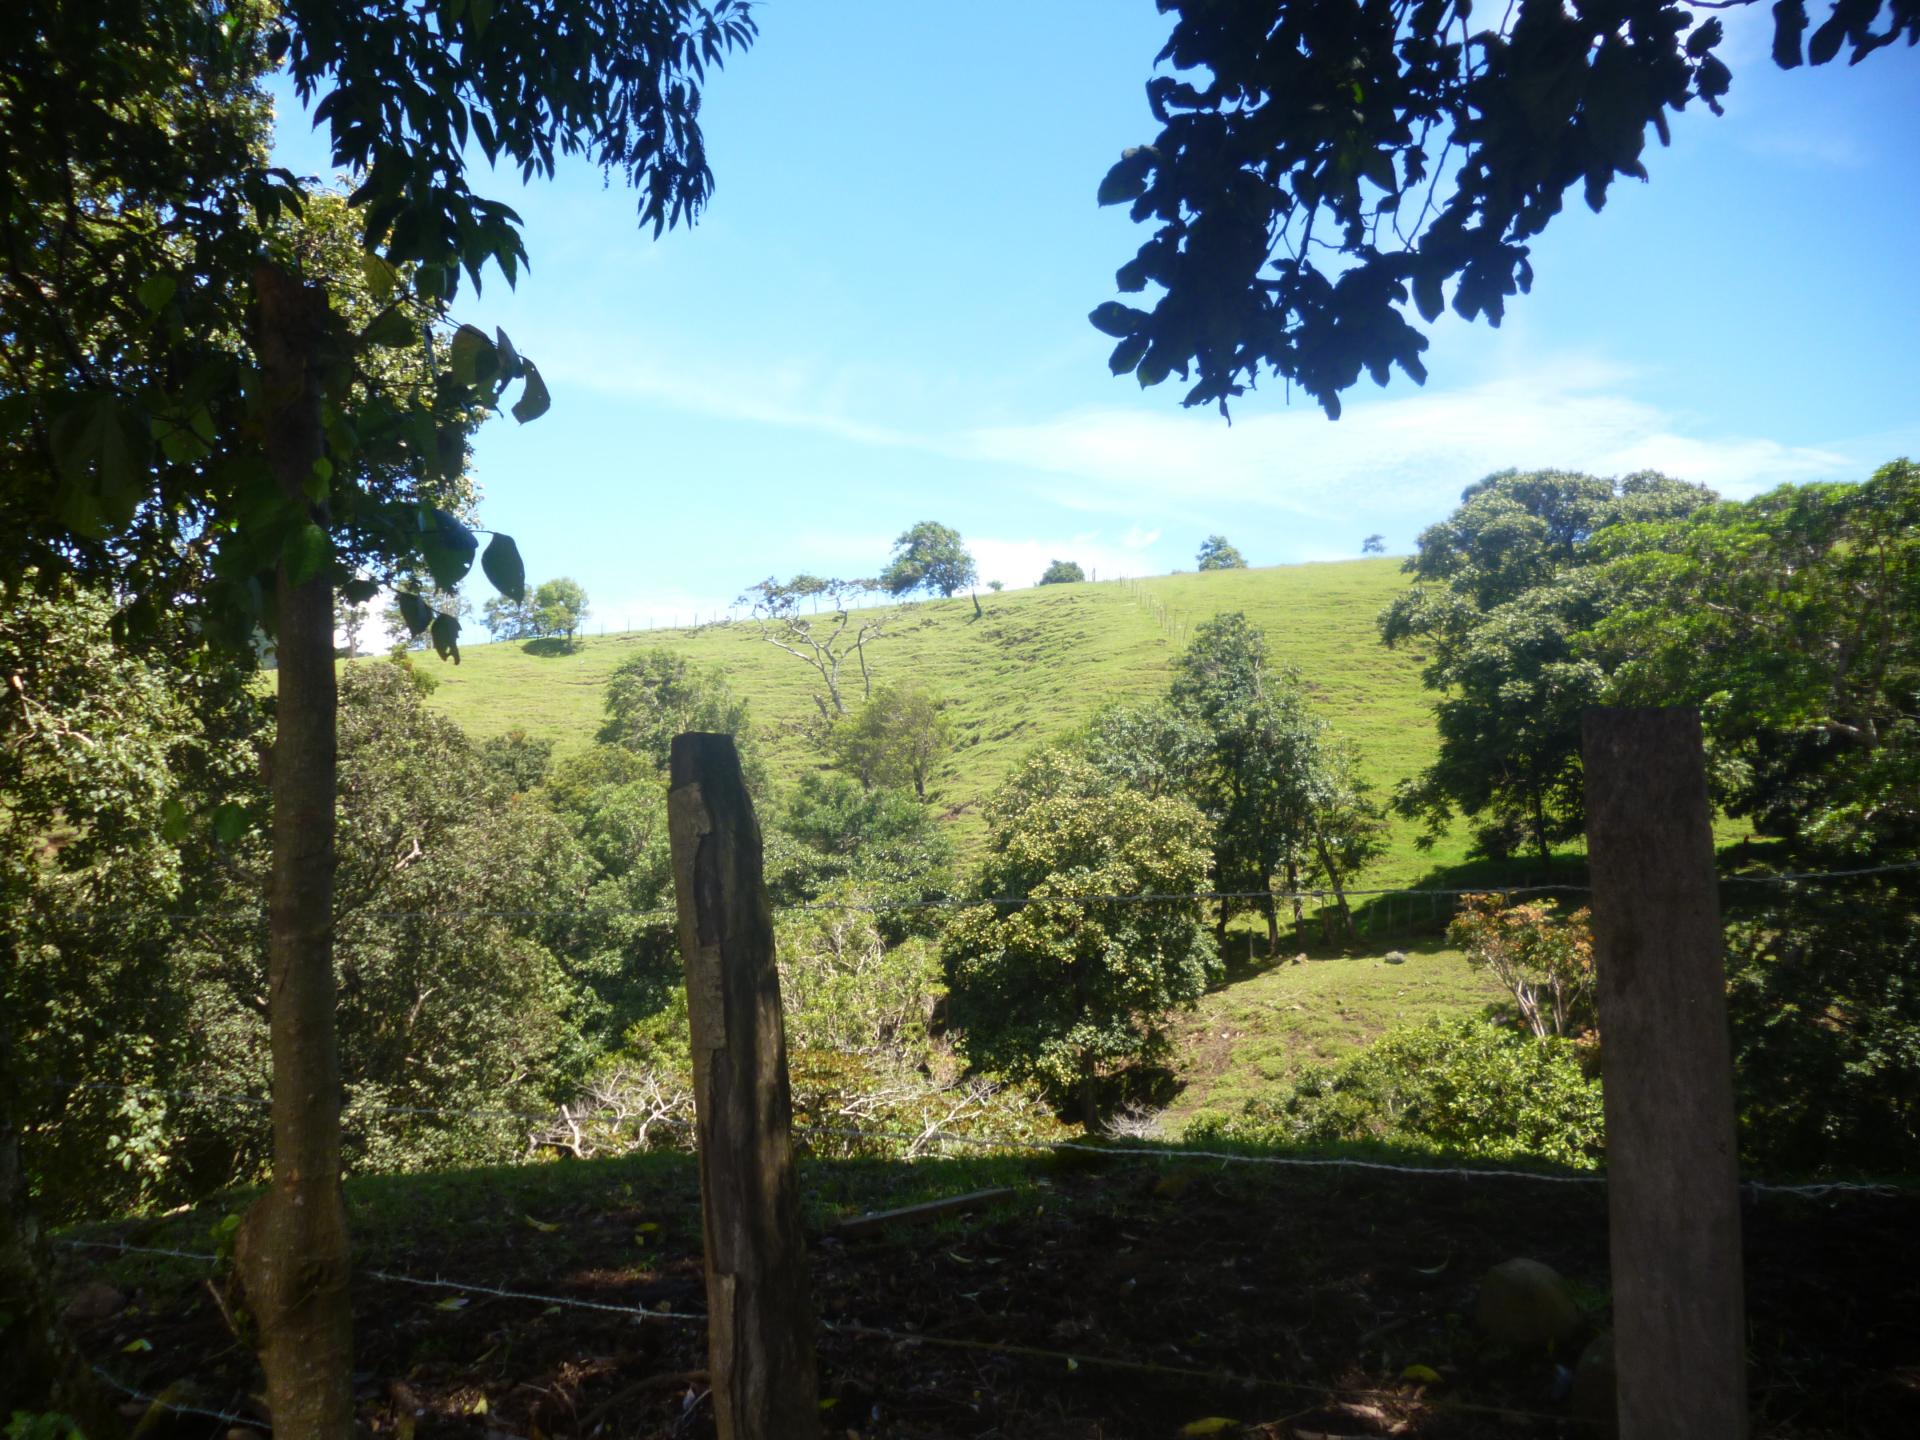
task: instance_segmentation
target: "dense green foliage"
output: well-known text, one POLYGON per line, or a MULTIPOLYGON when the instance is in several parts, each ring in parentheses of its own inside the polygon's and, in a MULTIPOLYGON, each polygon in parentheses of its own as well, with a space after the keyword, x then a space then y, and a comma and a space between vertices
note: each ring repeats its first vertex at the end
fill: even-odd
POLYGON ((1247 563, 1242 554, 1224 535, 1212 534, 1204 540, 1196 555, 1197 568, 1201 571, 1240 569, 1247 568, 1247 563))
POLYGON ((1606 669, 1576 647, 1575 637, 1605 617, 1612 590, 1590 567, 1587 544, 1607 528, 1682 517, 1712 500, 1711 491, 1653 474, 1633 474, 1619 481, 1557 471, 1507 471, 1470 485, 1453 515, 1422 532, 1416 551, 1403 565, 1416 581, 1380 614, 1380 635, 1388 646, 1417 646, 1427 655, 1422 681, 1440 696, 1434 708, 1440 751, 1431 766, 1402 785, 1394 803, 1402 814, 1423 820, 1429 838, 1444 832, 1458 813, 1473 819, 1476 849, 1498 859, 1529 848, 1545 863, 1555 845, 1581 833, 1584 822, 1579 761, 1581 712, 1607 695, 1606 669))
POLYGON ((956 529, 929 521, 914 524, 894 541, 893 555, 879 576, 879 587, 896 597, 917 591, 949 597, 975 583, 978 568, 956 529))
MULTIPOLYGON (((6 661, 24 681, 7 727, 12 779, 5 789, 7 911, 17 917, 22 965, 8 974, 6 1004, 22 1031, 32 1180, 53 1214, 177 1200, 260 1175, 268 1140, 259 1106, 267 1088, 264 938, 258 896, 265 861, 256 755, 270 739, 270 722, 241 672, 190 649, 131 662, 105 642, 106 601, 79 593, 57 604, 18 605, 4 617, 6 661)), ((423 705, 421 678, 402 665, 356 666, 343 682, 340 731, 339 1016, 349 1159, 362 1168, 392 1169, 505 1157, 523 1143, 519 1122, 469 1113, 541 1107, 579 1072, 608 1001, 597 991, 627 982, 596 970, 592 951, 532 918, 587 884, 594 863, 549 809, 513 792, 457 729, 423 705)))
POLYGON ((952 726, 938 701, 915 685, 888 685, 877 686, 864 704, 832 725, 827 736, 827 749, 839 767, 856 777, 865 788, 911 786, 919 799, 928 799, 928 784, 935 766, 952 747, 952 726))
POLYGON ((1244 1115, 1226 1120, 1204 1118, 1188 1128, 1186 1139, 1201 1143, 1234 1142, 1263 1147, 1372 1142, 1468 1159, 1541 1160, 1579 1168, 1597 1167, 1603 1156, 1603 1110, 1599 1082, 1586 1076, 1571 1045, 1561 1040, 1537 1040, 1482 1019, 1464 1016, 1393 1030, 1363 1053, 1338 1066, 1308 1069, 1278 1098, 1250 1102, 1244 1115))
MULTIPOLYGON (((1117 340, 1109 366, 1150 386, 1176 372, 1193 380, 1183 403, 1225 405, 1268 373, 1313 395, 1332 417, 1363 371, 1384 386, 1393 367, 1424 381, 1426 337, 1406 317, 1410 304, 1428 324, 1440 316, 1449 283, 1456 313, 1499 324, 1507 298, 1532 285, 1529 241, 1544 231, 1575 187, 1597 212, 1617 175, 1645 180, 1648 130, 1668 142, 1668 116, 1699 100, 1716 113, 1731 83, 1721 21, 1669 0, 1528 0, 1483 10, 1464 0, 1242 0, 1160 0, 1177 17, 1145 92, 1159 132, 1153 143, 1127 149, 1098 186, 1100 204, 1129 204, 1132 219, 1156 228, 1114 280, 1122 293, 1162 290, 1151 311, 1110 301, 1092 311, 1092 324, 1117 340)), ((1773 6, 1775 62, 1824 64, 1846 50, 1853 63, 1898 40, 1920 43, 1920 5, 1913 0, 1837 0, 1803 47, 1807 0, 1781 0, 1773 6)))
POLYGON ((1729 927, 1729 994, 1743 1157, 1754 1167, 1773 1173, 1912 1173, 1920 1169, 1920 915, 1910 882, 1905 888, 1872 886, 1836 892, 1829 889, 1781 898, 1729 927))
POLYGON ((1083 759, 1060 749, 1037 754, 992 804, 993 852, 981 868, 973 904, 957 913, 942 936, 955 1023, 965 1031, 968 1056, 981 1068, 1038 1079, 1061 1097, 1078 1093, 1086 1120, 1094 1119, 1098 1081, 1122 1067, 1158 1058, 1165 1052, 1167 1011, 1195 1002, 1218 966, 1199 901, 1187 899, 1142 903, 1104 898, 1145 894, 1181 895, 1205 888, 1209 824, 1185 801, 1150 797, 1115 785, 1083 759))
POLYGON ((1884 466, 1864 483, 1784 487, 1751 500, 1709 507, 1682 523, 1639 526, 1596 538, 1595 550, 1613 558, 1603 572, 1617 599, 1583 639, 1582 650, 1612 671, 1610 698, 1623 703, 1691 703, 1701 708, 1722 804, 1805 855, 1830 859, 1912 855, 1920 845, 1920 467, 1902 459, 1884 466))
POLYGON ((736 744, 746 749, 749 725, 747 704, 735 695, 724 676, 665 649, 654 648, 625 661, 608 680, 605 697, 606 718, 596 737, 602 745, 617 745, 651 762, 656 771, 666 772, 672 737, 683 732, 724 733, 735 737, 736 744))
POLYGON ((1086 578, 1085 570, 1076 562, 1067 560, 1054 559, 1049 564, 1037 582, 1041 585, 1084 582, 1086 578))

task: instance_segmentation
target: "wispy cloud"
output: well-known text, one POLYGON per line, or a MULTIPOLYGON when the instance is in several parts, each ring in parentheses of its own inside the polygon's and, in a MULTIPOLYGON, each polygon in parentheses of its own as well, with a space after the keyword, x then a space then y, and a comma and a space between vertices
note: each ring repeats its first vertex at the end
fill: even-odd
MULTIPOLYGON (((1454 503, 1462 486, 1501 467, 1561 467, 1607 474, 1655 468, 1741 496, 1781 483, 1851 474, 1858 460, 1835 449, 1786 444, 1764 436, 1715 433, 1679 410, 1644 398, 1649 386, 1634 371, 1583 355, 1529 356, 1524 365, 1469 385, 1351 401, 1338 422, 1328 422, 1310 402, 1260 411, 1243 403, 1230 427, 1211 411, 1181 411, 1171 405, 1079 408, 1028 422, 933 430, 874 423, 837 404, 846 389, 800 364, 763 369, 744 387, 730 367, 660 366, 631 360, 570 362, 572 383, 643 398, 694 413, 831 435, 854 444, 922 452, 991 465, 1006 479, 1067 508, 1135 517, 1197 517, 1230 502, 1323 523, 1361 511, 1438 511, 1454 503)), ((1109 561, 1152 545, 1160 533, 1136 521, 1123 538, 1111 543, 1109 561)))
POLYGON ((1086 409, 1033 424, 980 430, 966 438, 982 458, 1085 483, 1056 489, 1054 499, 1082 508, 1135 512, 1148 497, 1210 503, 1233 502, 1324 521, 1362 510, 1440 509, 1453 502, 1463 484, 1499 468, 1553 466, 1611 473, 1652 467, 1709 483, 1729 494, 1747 494, 1775 483, 1845 473, 1850 461, 1834 451, 1783 444, 1760 437, 1688 435, 1681 418, 1625 393, 1625 374, 1609 367, 1569 361, 1522 378, 1502 378, 1469 387, 1351 404, 1334 425, 1307 408, 1245 416, 1229 429, 1209 414, 1086 409))

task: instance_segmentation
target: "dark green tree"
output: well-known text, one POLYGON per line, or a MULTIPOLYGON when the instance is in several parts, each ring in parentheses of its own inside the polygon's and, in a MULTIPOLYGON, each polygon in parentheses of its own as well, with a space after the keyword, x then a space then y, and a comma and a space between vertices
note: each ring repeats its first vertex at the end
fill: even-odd
POLYGON ((1056 559, 1052 560, 1038 581, 1040 585, 1083 582, 1086 578, 1085 572, 1077 562, 1056 559))
POLYGON ((1707 507, 1682 520, 1623 529, 1600 536, 1593 549, 1615 557, 1602 570, 1616 594, 1609 612, 1592 620, 1577 643, 1582 654, 1612 675, 1609 701, 1700 707, 1723 803, 1765 834, 1784 838, 1811 863, 1906 859, 1920 849, 1920 548, 1920 467, 1902 459, 1882 467, 1866 483, 1787 486, 1748 501, 1707 507))
MULTIPOLYGON (((1526 0, 1484 13, 1464 0, 1252 0, 1160 0, 1176 19, 1146 96, 1160 132, 1153 143, 1126 150, 1098 187, 1100 204, 1129 204, 1133 220, 1156 228, 1114 280, 1121 292, 1161 291, 1149 310, 1110 301, 1092 311, 1092 324, 1117 340, 1110 368, 1152 386, 1174 372, 1191 381, 1184 404, 1227 403, 1267 373, 1314 396, 1332 417, 1363 371, 1383 385, 1395 366, 1420 382, 1427 339, 1406 315, 1409 305, 1430 324, 1448 301, 1461 317, 1499 323, 1507 299, 1532 284, 1530 240, 1544 231, 1573 189, 1597 212, 1617 175, 1645 180, 1648 132, 1668 142, 1669 116, 1697 100, 1716 113, 1730 84, 1721 22, 1695 13, 1756 0, 1691 7, 1668 0, 1526 0)), ((1809 37, 1806 0, 1780 0, 1774 6, 1773 60, 1783 67, 1865 56, 1900 39, 1920 43, 1920 7, 1911 0, 1837 0, 1809 37)))
POLYGON ((1040 752, 989 806, 990 848, 977 885, 980 900, 1023 896, 1023 904, 981 903, 960 910, 940 942, 949 978, 952 1020, 964 1030, 966 1051, 974 1066, 1042 1082, 1062 1101, 1077 1100, 1083 1124, 1098 1125, 1102 1079, 1164 1054, 1169 1011, 1194 1005, 1217 970, 1217 955, 1198 900, 1132 903, 1102 897, 1148 893, 1181 894, 1203 888, 1210 860, 1208 823, 1189 803, 1171 798, 1152 799, 1115 784, 1078 756, 1058 748, 1040 752))
POLYGON ((931 521, 916 523, 895 540, 891 558, 879 577, 881 588, 898 597, 918 590, 948 598, 975 583, 978 570, 958 531, 931 521))
POLYGON ((1383 535, 1374 532, 1363 539, 1361 550, 1362 555, 1385 554, 1385 539, 1383 535))
POLYGON ((1380 615, 1381 636, 1388 646, 1419 645, 1427 656, 1422 682, 1436 694, 1437 760, 1398 792, 1395 808, 1425 821, 1428 844, 1461 812, 1476 820, 1475 845, 1480 852, 1501 858, 1526 848, 1547 865, 1554 845, 1581 831, 1580 715, 1606 692, 1606 670, 1574 649, 1574 636, 1599 620, 1611 602, 1611 589, 1585 564, 1588 541, 1610 527, 1682 516, 1711 501, 1712 491, 1655 474, 1639 473, 1617 480, 1556 471, 1507 471, 1470 485, 1453 515, 1424 531, 1403 568, 1416 578, 1380 615))
POLYGON ((1222 535, 1216 534, 1207 537, 1196 554, 1197 569, 1204 571, 1247 568, 1247 563, 1240 551, 1222 535))

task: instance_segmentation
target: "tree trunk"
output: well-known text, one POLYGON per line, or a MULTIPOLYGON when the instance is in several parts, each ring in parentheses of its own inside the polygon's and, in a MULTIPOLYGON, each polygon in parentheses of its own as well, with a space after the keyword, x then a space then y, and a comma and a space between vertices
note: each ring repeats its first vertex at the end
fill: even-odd
POLYGON ((1347 938, 1353 938, 1353 926, 1351 913, 1344 891, 1344 885, 1340 874, 1334 863, 1330 848, 1322 835, 1316 834, 1315 841, 1318 855, 1323 869, 1327 875, 1335 896, 1341 927, 1347 938))
MULTIPOLYGON (((272 858, 269 903, 269 987, 274 1157, 271 1185, 244 1217, 235 1255, 257 1325, 276 1440, 345 1440, 352 1428, 352 1350, 348 1242, 340 1176, 340 1081, 335 1024, 332 908, 336 790, 336 687, 332 635, 333 593, 327 572, 296 586, 283 564, 277 575, 278 726, 271 758, 272 858)), ((289 502, 305 506, 304 485, 322 451, 320 378, 314 360, 329 319, 325 293, 265 264, 254 274, 259 306, 257 345, 272 410, 265 425, 267 458, 289 502)))
POLYGON ((1080 1086, 1080 1101, 1083 1130, 1090 1135, 1099 1133, 1099 1089, 1097 1076, 1090 1074, 1083 1075, 1080 1086))
POLYGON ((71 1416, 90 1440, 107 1440, 122 1429, 110 1399, 101 1392, 86 1360, 77 1352, 61 1325, 46 1275, 39 1231, 28 1206, 26 1179, 18 1145, 21 1104, 12 1079, 10 1019, 0 1014, 0 1356, 0 1415, 52 1412, 71 1416))
POLYGON ((1276 899, 1269 894, 1266 910, 1266 923, 1268 938, 1268 958, 1277 958, 1280 952, 1278 912, 1278 904, 1276 899))

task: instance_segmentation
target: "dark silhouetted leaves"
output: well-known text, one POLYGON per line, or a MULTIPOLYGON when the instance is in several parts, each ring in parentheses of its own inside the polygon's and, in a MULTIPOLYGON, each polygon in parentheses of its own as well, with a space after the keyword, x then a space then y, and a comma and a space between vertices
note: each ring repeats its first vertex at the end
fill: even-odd
POLYGON ((516 601, 525 599, 525 569, 516 545, 511 537, 495 533, 481 556, 482 570, 498 592, 516 601))

